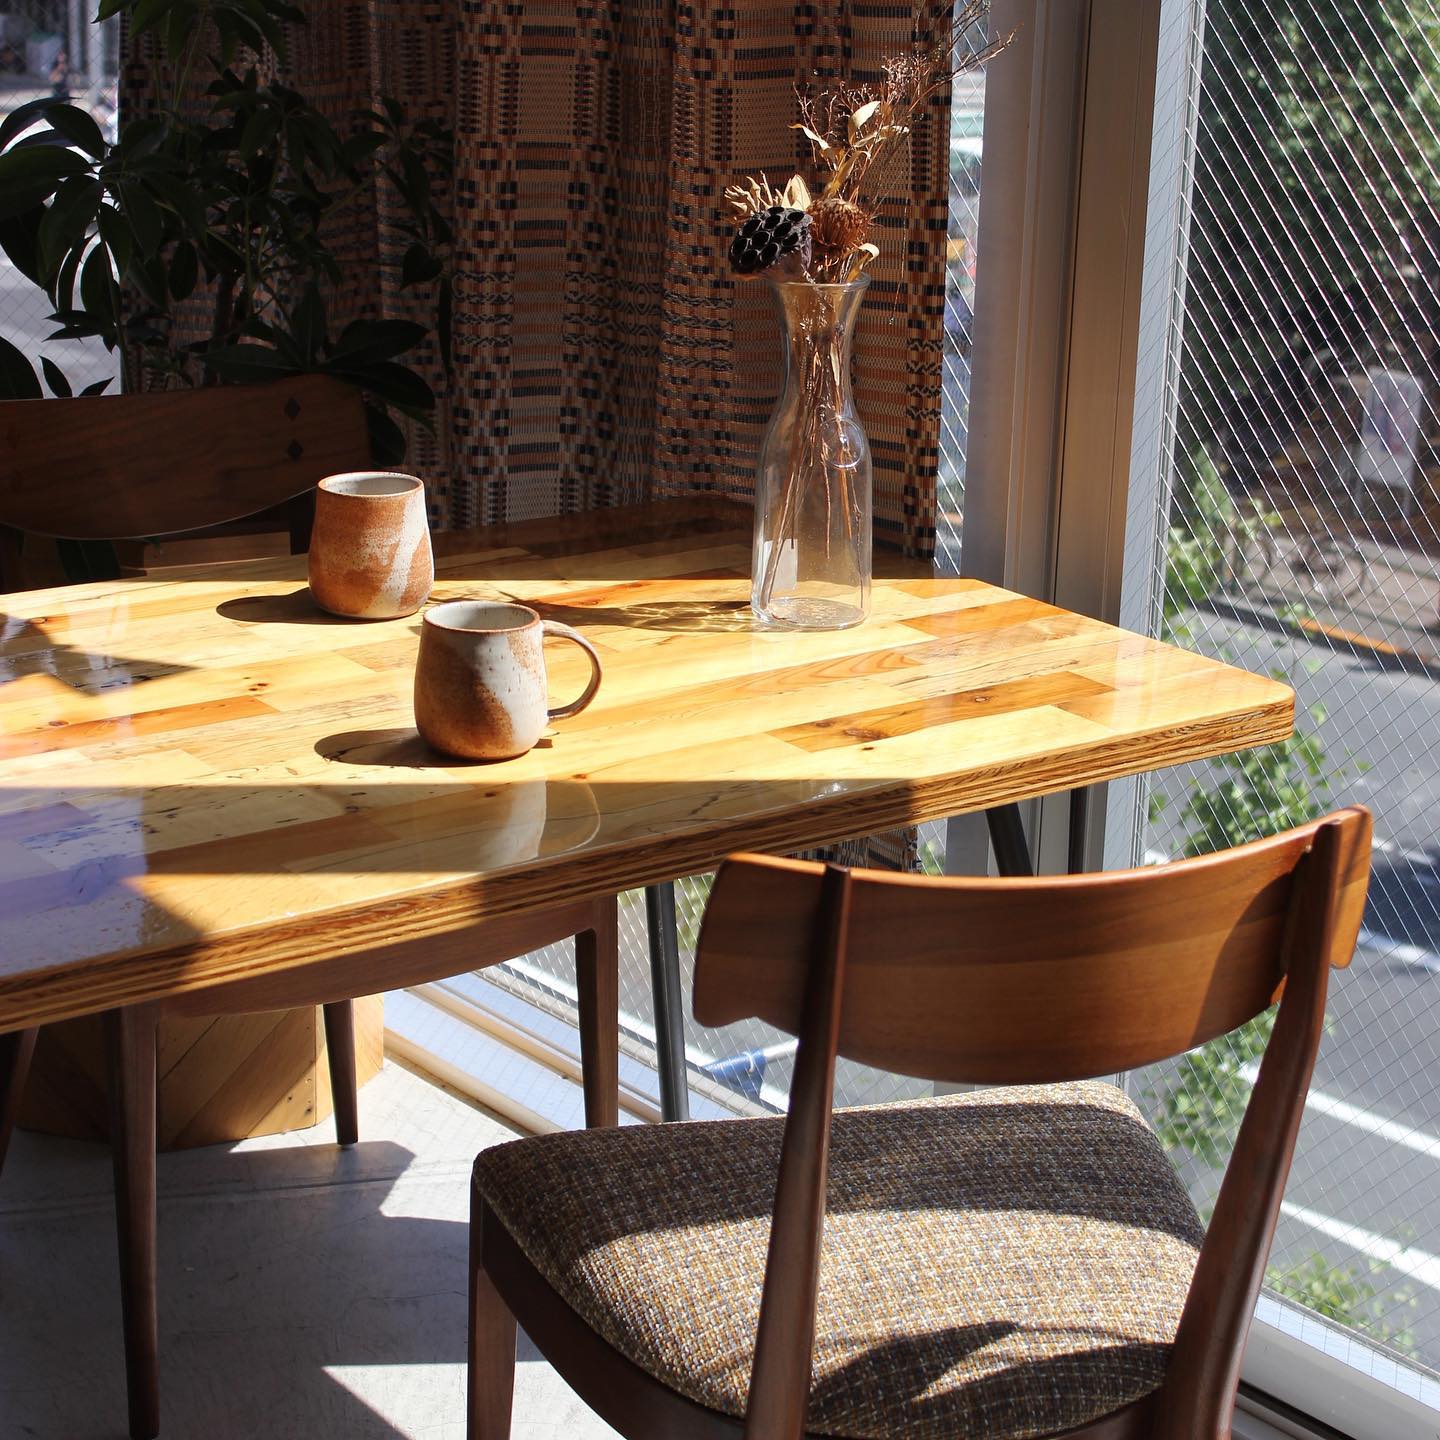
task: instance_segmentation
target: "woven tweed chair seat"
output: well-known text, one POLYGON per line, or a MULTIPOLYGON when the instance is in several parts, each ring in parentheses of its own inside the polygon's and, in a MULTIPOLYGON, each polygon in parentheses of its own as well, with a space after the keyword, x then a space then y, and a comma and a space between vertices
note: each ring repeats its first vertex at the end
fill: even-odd
MULTIPOLYGON (((1080 1426, 1144 1396, 1160 1386, 1202 1238, 1200 1221, 1157 1140, 1127 1096, 1108 1084, 1090 1082, 989 1091, 835 1113, 807 1429, 827 1436, 1015 1440, 1080 1426)), ((739 1417, 746 1408, 783 1126, 779 1118, 560 1134, 487 1149, 475 1163, 477 1193, 553 1289, 608 1343, 654 1378, 704 1406, 739 1417)))

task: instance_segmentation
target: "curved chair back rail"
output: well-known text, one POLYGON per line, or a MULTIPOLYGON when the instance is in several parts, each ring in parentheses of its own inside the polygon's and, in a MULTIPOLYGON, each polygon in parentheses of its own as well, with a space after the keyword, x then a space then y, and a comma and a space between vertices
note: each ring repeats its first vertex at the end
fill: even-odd
MULTIPOLYGON (((810 1376, 836 1056, 931 1078, 999 1083, 1046 1082, 1110 1073, 1178 1054, 1254 1018, 1281 992, 1275 1025, 1211 1216, 1162 1387, 1154 1402, 1113 1417, 1125 1433, 1160 1440, 1226 1440, 1245 1340, 1263 1274, 1323 1025, 1329 966, 1349 963, 1368 886, 1372 825, 1369 813, 1356 806, 1268 840, 1156 870, 1049 880, 940 880, 886 876, 752 856, 727 861, 714 885, 697 949, 694 1014, 706 1026, 754 1016, 800 1036, 781 1158, 744 1433, 745 1440, 795 1440, 803 1433, 810 1376)), ((1111 1434, 1103 1420, 1084 1434, 1111 1434)))
POLYGON ((93 540, 159 536, 203 529, 256 514, 311 490, 325 475, 371 466, 371 454, 359 392, 326 376, 310 375, 260 385, 220 386, 197 390, 0 403, 0 523, 26 532, 68 539, 93 540))
MULTIPOLYGON (((943 1081, 993 1084, 1044 1083, 1117 1073, 1171 1057, 1233 1029, 1271 1003, 1285 971, 1283 949, 1300 863, 1322 825, 1318 823, 1233 850, 1156 869, 1033 880, 940 879, 854 872, 838 1054, 867 1065, 943 1081)), ((814 932, 825 908, 823 865, 762 857, 737 857, 723 864, 712 891, 697 951, 694 1004, 697 1021, 711 1027, 753 1017, 795 1035, 801 1032, 814 932)), ((1368 877, 1368 821, 1356 810, 1324 823, 1338 832, 1343 851, 1330 963, 1347 965, 1358 934, 1368 877)))

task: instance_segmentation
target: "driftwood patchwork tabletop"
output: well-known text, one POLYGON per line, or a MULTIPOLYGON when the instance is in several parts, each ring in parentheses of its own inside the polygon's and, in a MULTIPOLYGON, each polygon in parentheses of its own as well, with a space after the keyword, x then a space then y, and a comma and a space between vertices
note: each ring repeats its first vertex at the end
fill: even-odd
MULTIPOLYGON (((849 632, 775 633, 759 629, 748 612, 748 514, 680 502, 438 537, 436 602, 461 596, 518 600, 583 631, 604 659, 599 698, 521 758, 492 764, 449 761, 429 751, 414 731, 411 691, 420 617, 365 623, 326 617, 309 600, 302 557, 0 596, 0 1030, 285 972, 314 959, 429 937, 441 943, 481 923, 705 870, 734 850, 788 851, 1274 741, 1291 733, 1293 695, 1282 684, 991 586, 899 566, 875 584, 872 619, 849 632)), ((546 646, 555 704, 579 692, 588 671, 577 646, 546 646)))

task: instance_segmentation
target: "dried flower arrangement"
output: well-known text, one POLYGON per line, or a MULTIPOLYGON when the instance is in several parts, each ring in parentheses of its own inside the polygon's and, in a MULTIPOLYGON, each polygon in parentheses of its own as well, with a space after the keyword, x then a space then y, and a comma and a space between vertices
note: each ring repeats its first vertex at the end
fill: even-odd
POLYGON ((901 153, 919 115, 931 98, 957 75, 980 67, 1009 43, 1009 35, 972 50, 967 35, 988 14, 988 0, 967 0, 956 8, 935 42, 884 61, 880 84, 843 84, 811 94, 797 93, 799 122, 790 128, 801 130, 810 144, 816 174, 813 186, 797 173, 778 191, 763 174, 728 187, 723 194, 741 220, 728 252, 732 269, 738 277, 837 283, 855 280, 881 251, 869 238, 889 162, 901 153))
POLYGON ((1009 36, 975 49, 969 43, 970 32, 988 13, 988 0, 925 0, 934 42, 885 61, 879 84, 846 84, 798 96, 799 129, 809 142, 814 166, 813 181, 798 173, 778 190, 763 173, 728 188, 724 196, 741 219, 728 251, 735 276, 776 281, 786 328, 787 380, 761 448, 756 482, 756 536, 751 608, 764 623, 833 629, 860 622, 868 611, 871 561, 871 467, 869 449, 850 394, 850 338, 869 263, 881 253, 871 237, 892 162, 904 152, 913 129, 930 99, 955 76, 983 65, 1008 43, 1009 36))

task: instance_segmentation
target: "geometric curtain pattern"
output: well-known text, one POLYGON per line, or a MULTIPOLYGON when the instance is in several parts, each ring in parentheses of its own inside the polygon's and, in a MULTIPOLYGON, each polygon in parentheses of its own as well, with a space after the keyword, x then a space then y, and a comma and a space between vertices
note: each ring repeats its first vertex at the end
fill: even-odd
MULTIPOLYGON (((764 170, 780 183, 809 156, 794 123, 796 86, 879 79, 880 63, 949 24, 943 3, 787 5, 750 0, 688 5, 669 0, 308 0, 308 25, 294 28, 286 76, 337 123, 384 92, 456 129, 453 365, 449 381, 432 355, 429 376, 442 400, 434 438, 415 435, 409 463, 431 478, 434 523, 448 527, 565 513, 671 494, 717 493, 749 499, 754 456, 780 383, 779 329, 766 286, 735 284, 724 255, 733 226, 721 192, 738 177, 764 170)), ((857 331, 855 385, 875 464, 877 538, 927 557, 934 549, 948 192, 948 94, 938 93, 886 183, 870 291, 857 331)), ((415 302, 396 286, 383 219, 386 195, 360 196, 336 238, 361 284, 331 301, 337 315, 405 316, 415 302)), ((122 79, 122 104, 142 105, 156 74, 152 56, 136 54, 122 79)))

